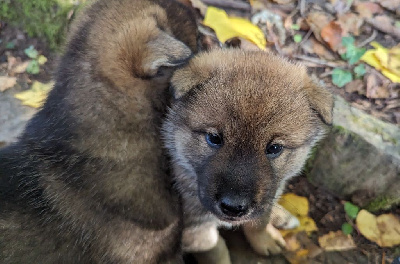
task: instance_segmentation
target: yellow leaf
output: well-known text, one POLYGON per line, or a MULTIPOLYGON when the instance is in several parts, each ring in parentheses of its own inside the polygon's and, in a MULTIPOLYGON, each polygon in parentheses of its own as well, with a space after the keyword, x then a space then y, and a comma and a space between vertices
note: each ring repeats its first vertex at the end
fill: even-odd
POLYGON ((308 235, 309 234, 314 231, 318 230, 314 220, 308 217, 309 205, 307 198, 299 196, 295 194, 291 193, 287 193, 282 196, 278 203, 282 206, 292 214, 298 218, 300 225, 296 228, 288 230, 279 230, 284 238, 288 234, 293 233, 297 233, 302 231, 306 231, 308 235))
POLYGON ((342 231, 338 230, 340 231, 334 232, 332 231, 327 234, 322 236, 318 238, 318 241, 321 247, 325 249, 325 251, 336 251, 347 250, 351 249, 356 248, 356 246, 351 236, 349 235, 345 235, 342 231))
POLYGON ((47 97, 48 93, 52 88, 54 84, 53 82, 48 83, 46 84, 36 81, 32 84, 32 85, 31 89, 15 94, 14 97, 22 101, 22 104, 36 108, 38 108, 42 106, 44 102, 47 97))
POLYGON ((356 221, 357 226, 360 232, 368 239, 376 243, 382 247, 391 247, 395 246, 400 245, 400 222, 397 217, 391 214, 384 214, 377 217, 365 210, 361 210, 357 216, 356 221))
POLYGON ((385 48, 376 42, 369 43, 375 48, 367 51, 362 57, 361 60, 367 63, 383 73, 382 74, 394 82, 400 83, 400 44, 390 49, 385 48))
POLYGON ((293 193, 289 193, 282 195, 281 199, 277 202, 292 214, 296 216, 307 216, 308 214, 309 208, 309 204, 307 198, 299 196, 293 193))
POLYGON ((219 40, 223 43, 228 40, 234 37, 241 37, 250 41, 256 44, 260 49, 264 50, 266 45, 265 36, 260 28, 252 24, 249 20, 241 18, 233 17, 229 17, 224 10, 213 7, 208 7, 203 23, 207 26, 211 27, 215 32, 219 40))

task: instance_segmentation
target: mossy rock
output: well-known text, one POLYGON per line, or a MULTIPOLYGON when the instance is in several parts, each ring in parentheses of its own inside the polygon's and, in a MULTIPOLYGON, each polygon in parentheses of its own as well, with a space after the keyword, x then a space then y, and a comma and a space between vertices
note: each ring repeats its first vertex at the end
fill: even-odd
POLYGON ((400 127, 384 122, 360 110, 353 108, 340 97, 336 97, 334 111, 334 127, 320 145, 314 155, 308 175, 310 181, 329 190, 343 199, 351 200, 355 203, 372 211, 387 209, 400 202, 400 127))

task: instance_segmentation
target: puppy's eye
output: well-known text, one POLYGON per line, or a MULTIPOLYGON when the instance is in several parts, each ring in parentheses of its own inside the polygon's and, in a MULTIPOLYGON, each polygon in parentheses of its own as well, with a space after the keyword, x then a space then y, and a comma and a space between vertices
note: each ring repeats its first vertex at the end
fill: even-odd
POLYGON ((207 133, 205 137, 206 137, 206 141, 210 147, 217 148, 221 147, 223 145, 223 141, 222 134, 211 133, 207 133))
POLYGON ((283 146, 279 144, 269 144, 266 149, 265 152, 268 158, 274 158, 278 157, 281 153, 283 149, 283 146))

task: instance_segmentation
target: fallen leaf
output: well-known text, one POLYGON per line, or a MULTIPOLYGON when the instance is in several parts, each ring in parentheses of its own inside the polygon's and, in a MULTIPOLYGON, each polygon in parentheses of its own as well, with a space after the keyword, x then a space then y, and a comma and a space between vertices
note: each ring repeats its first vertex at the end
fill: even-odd
POLYGON ((384 47, 376 42, 371 42, 370 44, 376 49, 367 50, 365 54, 361 58, 361 60, 372 66, 378 70, 382 72, 382 74, 394 82, 400 83, 400 44, 394 47, 389 49, 384 47))
POLYGON ((38 52, 33 46, 32 44, 31 46, 30 46, 24 50, 24 52, 28 57, 32 59, 36 59, 37 58, 39 53, 38 52))
POLYGON ((353 13, 345 13, 347 14, 343 14, 338 17, 338 23, 340 24, 342 31, 342 36, 345 36, 349 34, 349 33, 353 35, 358 36, 360 33, 360 28, 361 26, 364 22, 364 20, 355 14, 353 13))
POLYGON ((390 83, 385 83, 381 80, 377 74, 369 74, 366 78, 366 97, 368 98, 375 99, 384 98, 388 98, 390 97, 390 93, 388 85, 390 83))
POLYGON ((395 246, 400 245, 400 222, 397 217, 392 214, 383 214, 377 217, 365 210, 361 210, 357 217, 356 222, 358 228, 361 233, 368 239, 376 243, 382 247, 391 247, 395 246))
POLYGON ((43 55, 40 55, 37 59, 37 60, 40 66, 41 65, 42 65, 46 63, 48 59, 43 55))
POLYGON ((292 193, 288 193, 283 195, 278 203, 285 208, 285 209, 298 218, 300 225, 293 229, 283 230, 279 230, 284 238, 287 234, 296 233, 303 231, 307 232, 309 234, 314 231, 317 231, 318 229, 313 219, 308 217, 309 205, 307 198, 296 195, 292 193))
POLYGON ((17 63, 11 70, 11 72, 16 73, 18 74, 23 73, 25 72, 30 62, 31 61, 22 61, 24 62, 17 63))
POLYGON ((356 246, 351 236, 350 235, 346 235, 341 231, 331 231, 329 233, 318 238, 319 245, 326 251, 341 251, 348 250, 356 248, 356 246))
POLYGON ((52 88, 54 84, 53 82, 48 83, 46 84, 36 81, 32 83, 32 85, 31 89, 15 94, 14 97, 22 101, 22 104, 36 108, 38 108, 42 106, 44 102, 47 97, 48 93, 52 88))
MULTIPOLYGON (((383 9, 377 4, 373 2, 366 2, 358 1, 355 5, 355 7, 356 11, 360 14, 361 18, 372 18, 374 14, 379 14, 383 13, 383 9)), ((391 1, 393 0, 389 0, 391 1)))
POLYGON ((229 17, 224 10, 213 7, 208 7, 207 10, 204 21, 203 23, 207 26, 211 27, 215 32, 219 40, 223 43, 228 40, 235 37, 241 37, 250 41, 256 44, 260 49, 264 50, 266 45, 265 37, 261 29, 253 24, 248 20, 241 18, 233 17, 229 17))
POLYGON ((316 257, 322 253, 321 248, 316 245, 312 240, 310 240, 305 232, 301 232, 296 234, 291 234, 284 238, 288 245, 293 245, 287 251, 283 252, 284 257, 292 264, 303 264, 314 263, 312 260, 316 257))
POLYGON ((26 69, 26 72, 30 74, 34 74, 34 75, 39 73, 40 72, 40 68, 39 64, 37 60, 31 60, 28 65, 26 69))
POLYGON ((353 80, 353 78, 351 72, 339 68, 335 68, 332 72, 332 83, 341 88, 342 87, 353 80))
POLYGON ((313 38, 311 38, 302 43, 301 47, 308 53, 317 55, 321 58, 323 58, 329 61, 330 60, 335 60, 335 56, 323 45, 321 44, 313 38))
POLYGON ((297 195, 293 193, 287 193, 283 195, 282 196, 278 203, 282 206, 292 214, 296 216, 306 216, 308 215, 309 207, 309 203, 306 197, 302 197, 297 195))
POLYGON ((391 35, 392 35, 397 38, 400 38, 400 28, 396 28, 395 21, 388 16, 384 15, 380 15, 372 18, 367 18, 366 21, 373 26, 379 30, 391 35))
POLYGON ((382 6, 387 9, 397 13, 398 14, 400 14, 400 0, 380 0, 379 3, 382 6))
POLYGON ((347 215, 352 219, 356 219, 358 213, 360 209, 359 208, 359 207, 349 202, 345 202, 344 207, 344 209, 347 215))
POLYGON ((331 21, 331 22, 321 29, 321 36, 323 40, 327 43, 332 50, 336 51, 338 50, 340 45, 341 45, 342 35, 342 29, 341 25, 337 22, 335 21, 331 21))
POLYGON ((13 87, 16 83, 17 82, 17 78, 15 77, 0 76, 0 92, 3 92, 8 89, 13 87))
POLYGON ((321 36, 321 30, 333 20, 332 16, 331 16, 324 12, 317 11, 313 11, 308 14, 306 20, 312 31, 317 39, 322 42, 323 40, 321 36))
POLYGON ((352 234, 352 233, 354 229, 352 225, 348 223, 344 223, 341 228, 343 233, 346 235, 348 235, 352 234))
POLYGON ((365 90, 365 85, 363 80, 357 79, 358 80, 354 80, 346 84, 344 90, 348 93, 352 93, 356 92, 361 95, 365 95, 366 91, 365 90))

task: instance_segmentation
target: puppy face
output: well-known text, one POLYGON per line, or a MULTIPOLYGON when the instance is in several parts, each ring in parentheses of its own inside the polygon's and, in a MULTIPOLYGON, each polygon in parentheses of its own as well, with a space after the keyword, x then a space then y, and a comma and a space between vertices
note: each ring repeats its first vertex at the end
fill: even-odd
POLYGON ((188 66, 176 72, 172 80, 176 101, 172 108, 164 128, 166 143, 176 164, 185 168, 187 172, 186 180, 193 180, 197 185, 198 195, 203 206, 223 221, 236 222, 256 217, 269 209, 284 181, 299 172, 315 142, 323 136, 325 123, 331 123, 332 96, 327 91, 313 82, 307 75, 303 67, 291 64, 280 58, 264 52, 245 52, 236 50, 215 51, 195 57, 188 66))

